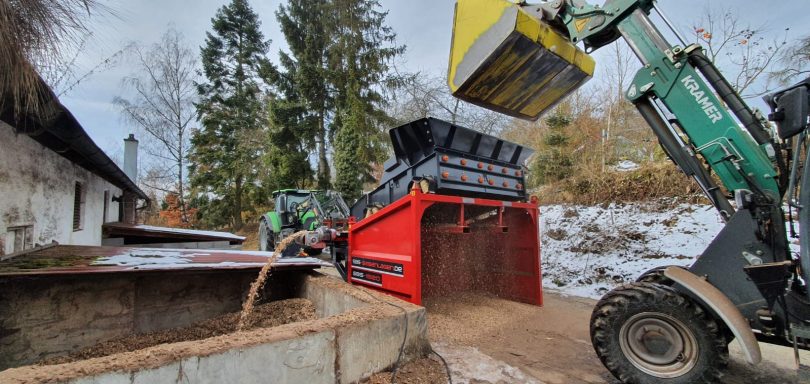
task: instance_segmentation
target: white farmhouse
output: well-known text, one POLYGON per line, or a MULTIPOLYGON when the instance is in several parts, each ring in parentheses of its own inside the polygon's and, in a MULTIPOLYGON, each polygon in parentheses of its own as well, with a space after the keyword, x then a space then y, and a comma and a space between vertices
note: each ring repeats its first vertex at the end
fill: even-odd
POLYGON ((113 222, 135 224, 136 210, 149 202, 144 192, 138 188, 135 181, 137 170, 137 140, 131 135, 125 141, 125 167, 129 175, 122 170, 94 143, 74 117, 45 86, 45 96, 50 100, 44 113, 34 116, 13 115, 7 102, 6 110, 0 114, 0 256, 13 254, 38 246, 44 246, 55 242, 68 245, 102 245, 102 224, 113 222))

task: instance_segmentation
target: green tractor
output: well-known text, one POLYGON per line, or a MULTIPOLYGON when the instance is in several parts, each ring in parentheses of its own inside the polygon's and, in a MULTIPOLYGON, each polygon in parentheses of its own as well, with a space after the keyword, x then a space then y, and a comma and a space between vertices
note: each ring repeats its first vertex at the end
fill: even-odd
MULTIPOLYGON (((346 228, 349 215, 349 209, 339 193, 332 191, 285 189, 272 192, 275 209, 266 213, 260 218, 259 233, 259 250, 264 251, 273 251, 281 240, 298 231, 305 230, 312 231, 323 226, 340 230, 346 228)), ((291 244, 282 253, 282 257, 295 257, 302 251, 311 256, 320 255, 323 249, 321 248, 305 247, 298 244, 291 244)))

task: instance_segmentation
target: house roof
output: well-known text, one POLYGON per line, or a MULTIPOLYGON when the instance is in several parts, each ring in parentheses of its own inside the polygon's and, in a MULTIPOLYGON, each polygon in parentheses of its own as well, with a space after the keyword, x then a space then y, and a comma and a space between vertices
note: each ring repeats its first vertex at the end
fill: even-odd
POLYGON ((99 176, 123 190, 132 192, 142 199, 149 200, 147 196, 124 172, 120 167, 111 160, 107 154, 96 145, 73 115, 58 99, 51 89, 40 78, 41 92, 41 98, 45 100, 42 112, 36 115, 28 114, 21 116, 14 113, 13 107, 14 103, 10 100, 0 104, 6 107, 0 111, 0 119, 11 126, 17 133, 26 134, 43 145, 78 165, 99 176))

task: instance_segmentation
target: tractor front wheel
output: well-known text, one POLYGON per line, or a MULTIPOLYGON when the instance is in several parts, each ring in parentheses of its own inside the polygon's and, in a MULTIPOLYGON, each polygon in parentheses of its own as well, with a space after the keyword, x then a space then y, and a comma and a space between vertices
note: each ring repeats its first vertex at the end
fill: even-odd
POLYGON ((716 321, 704 310, 690 299, 668 286, 652 283, 632 283, 615 289, 607 294, 597 303, 591 318, 591 340, 598 357, 613 375, 624 383, 641 384, 664 383, 678 384, 695 383, 718 383, 728 360, 728 352, 726 340, 716 321))
POLYGON ((266 220, 261 220, 259 227, 259 251, 273 251, 275 247, 274 235, 271 228, 266 220))

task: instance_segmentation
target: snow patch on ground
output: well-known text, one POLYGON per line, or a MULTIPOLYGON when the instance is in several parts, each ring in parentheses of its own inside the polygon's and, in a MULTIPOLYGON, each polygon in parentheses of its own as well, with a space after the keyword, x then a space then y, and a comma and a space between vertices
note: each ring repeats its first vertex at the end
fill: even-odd
POLYGON ((598 298, 611 289, 623 283, 633 281, 644 272, 655 267, 666 265, 690 265, 695 257, 699 256, 724 225, 719 215, 712 206, 689 204, 664 204, 660 202, 620 203, 596 206, 560 205, 543 206, 540 213, 541 255, 544 288, 556 290, 575 296, 598 298))
POLYGON ((614 166, 611 168, 613 169, 620 172, 627 172, 631 171, 636 170, 640 167, 637 163, 627 160, 623 160, 619 162, 614 166))

